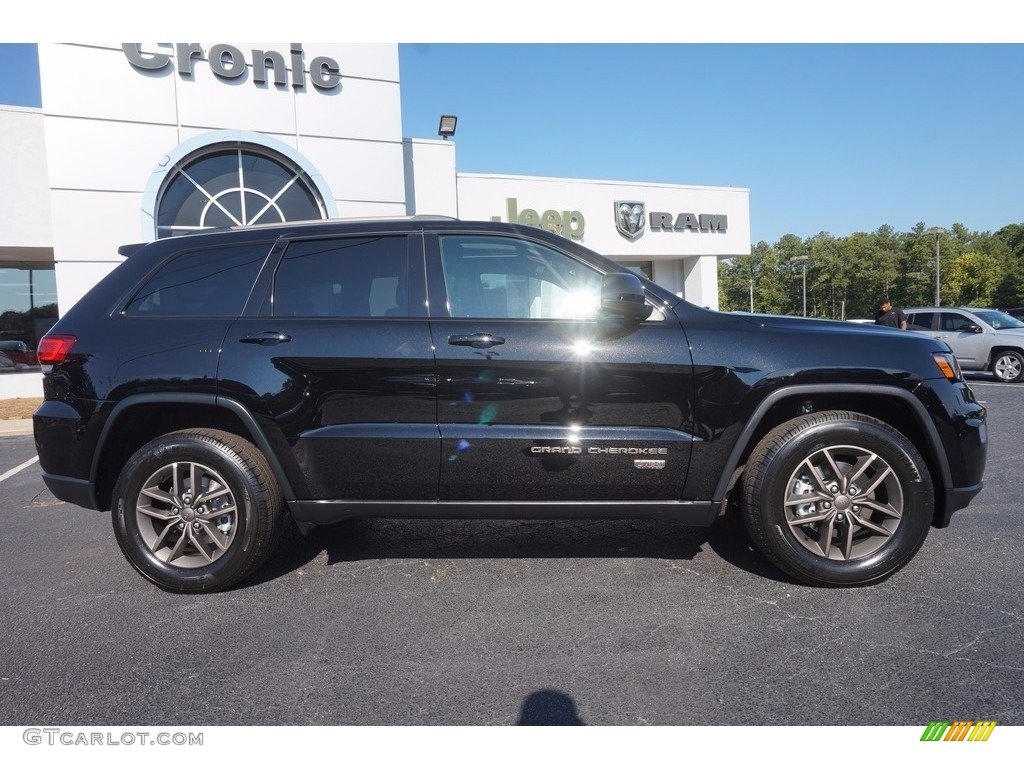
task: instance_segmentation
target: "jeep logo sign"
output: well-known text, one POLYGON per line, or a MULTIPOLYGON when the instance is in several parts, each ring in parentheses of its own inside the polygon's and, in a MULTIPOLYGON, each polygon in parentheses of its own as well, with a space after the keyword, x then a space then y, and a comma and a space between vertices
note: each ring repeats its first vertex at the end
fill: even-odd
MULTIPOLYGON (((517 198, 506 198, 507 222, 536 227, 576 240, 582 240, 585 230, 585 220, 583 214, 578 210, 564 210, 560 212, 553 209, 549 209, 540 214, 536 209, 526 208, 519 210, 517 198)), ((501 221, 501 216, 492 216, 490 221, 501 221)))
MULTIPOLYGON (((173 45, 174 54, 168 53, 143 53, 139 43, 126 43, 121 46, 128 61, 136 69, 155 72, 165 69, 174 57, 178 74, 183 77, 192 77, 194 73, 194 59, 202 59, 206 53, 210 68, 217 77, 229 80, 244 80, 248 69, 244 53, 236 47, 228 44, 215 44, 207 49, 197 43, 178 43, 173 45)), ((276 51, 253 49, 251 53, 253 83, 264 84, 271 77, 275 86, 284 87, 288 84, 289 69, 282 54, 276 51)), ((313 86, 321 90, 331 90, 341 82, 340 65, 331 57, 319 56, 311 60, 309 66, 309 79, 313 86)), ((305 75, 303 61, 303 51, 300 43, 293 43, 289 50, 291 85, 298 90, 305 86, 305 75)), ((171 43, 158 45, 170 47, 171 43)))

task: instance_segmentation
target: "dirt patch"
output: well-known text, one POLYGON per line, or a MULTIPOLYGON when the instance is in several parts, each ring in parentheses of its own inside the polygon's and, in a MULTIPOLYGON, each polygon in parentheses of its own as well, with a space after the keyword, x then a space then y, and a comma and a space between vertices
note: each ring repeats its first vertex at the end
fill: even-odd
POLYGON ((29 419, 38 406, 42 403, 42 398, 13 398, 9 399, 0 399, 0 420, 19 419, 29 419))

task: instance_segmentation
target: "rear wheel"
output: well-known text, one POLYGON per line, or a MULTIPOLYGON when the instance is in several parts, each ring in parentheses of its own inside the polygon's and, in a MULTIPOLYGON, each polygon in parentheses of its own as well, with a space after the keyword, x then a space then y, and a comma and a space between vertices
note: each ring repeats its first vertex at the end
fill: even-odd
POLYGON ((263 455, 253 445, 232 434, 213 430, 187 430, 162 436, 139 449, 124 467, 115 487, 112 516, 116 539, 129 562, 145 577, 166 590, 182 592, 210 592, 226 589, 247 577, 267 559, 282 529, 283 503, 281 492, 263 455))
POLYGON ((879 582, 899 570, 915 555, 927 536, 934 508, 934 490, 929 472, 919 452, 902 434, 882 422, 859 413, 834 411, 807 415, 785 423, 765 436, 752 453, 744 473, 743 496, 744 518, 755 545, 779 568, 801 581, 816 586, 856 586, 879 582))
POLYGON ((1017 352, 1012 350, 1004 350, 995 355, 991 366, 991 370, 995 377, 1001 381, 1009 383, 1016 383, 1024 379, 1024 356, 1017 352))

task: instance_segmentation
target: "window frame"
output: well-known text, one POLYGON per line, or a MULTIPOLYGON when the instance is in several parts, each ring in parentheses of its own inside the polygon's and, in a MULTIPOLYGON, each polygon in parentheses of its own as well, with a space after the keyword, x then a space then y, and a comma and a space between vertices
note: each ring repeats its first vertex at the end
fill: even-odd
MULTIPOLYGON (((568 251, 555 248, 551 244, 524 236, 483 231, 438 231, 431 237, 431 263, 436 269, 437 279, 431 285, 442 300, 431 305, 443 308, 444 314, 433 311, 431 316, 455 319, 504 322, 509 321, 523 321, 546 322, 559 321, 574 322, 595 320, 599 318, 600 287, 602 278, 608 273, 568 251), (446 239, 484 242, 506 240, 513 244, 509 256, 513 258, 522 258, 523 246, 542 249, 556 255, 595 276, 596 301, 593 313, 579 316, 513 316, 484 313, 461 315, 452 313, 452 297, 449 290, 444 243, 446 239)), ((517 278, 532 279, 543 279, 538 277, 531 277, 525 273, 506 272, 505 276, 513 275, 517 278)), ((552 285, 563 290, 568 290, 553 280, 546 280, 552 285)), ((530 304, 537 300, 541 296, 530 297, 530 304)), ((481 270, 475 273, 480 276, 486 273, 481 270)), ((504 257, 497 255, 493 259, 499 260, 504 257)))
POLYGON ((411 319, 422 319, 427 317, 426 294, 423 257, 423 238, 421 232, 403 230, 339 232, 312 236, 293 236, 280 239, 275 246, 259 290, 260 298, 255 304, 259 307, 253 314, 277 320, 312 319, 319 321, 344 320, 369 320, 378 321, 388 319, 400 320, 411 319), (295 245, 316 242, 325 242, 368 238, 401 238, 405 240, 406 311, 405 315, 290 315, 276 314, 275 299, 278 275, 286 260, 289 249, 295 245))
POLYGON ((194 247, 171 251, 150 268, 143 277, 136 282, 131 291, 120 303, 119 314, 124 317, 134 319, 205 317, 239 317, 244 315, 260 282, 260 279, 273 252, 274 244, 273 240, 247 240, 239 242, 219 242, 215 244, 195 245, 194 247), (176 313, 132 311, 132 306, 136 301, 138 296, 169 267, 179 260, 210 252, 244 248, 263 249, 263 254, 256 267, 251 280, 240 305, 234 313, 176 313))

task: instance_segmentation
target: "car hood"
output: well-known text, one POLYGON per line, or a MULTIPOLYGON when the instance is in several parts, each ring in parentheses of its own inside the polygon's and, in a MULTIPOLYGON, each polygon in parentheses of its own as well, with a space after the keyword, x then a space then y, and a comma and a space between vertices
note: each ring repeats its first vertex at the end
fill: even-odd
POLYGON ((781 315, 749 313, 730 313, 758 326, 809 332, 816 331, 835 333, 841 333, 862 334, 867 333, 885 336, 893 333, 904 334, 902 330, 870 323, 852 322, 781 315))

